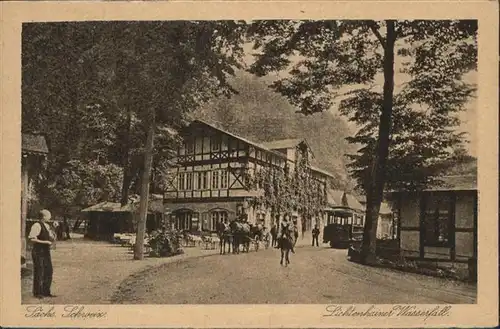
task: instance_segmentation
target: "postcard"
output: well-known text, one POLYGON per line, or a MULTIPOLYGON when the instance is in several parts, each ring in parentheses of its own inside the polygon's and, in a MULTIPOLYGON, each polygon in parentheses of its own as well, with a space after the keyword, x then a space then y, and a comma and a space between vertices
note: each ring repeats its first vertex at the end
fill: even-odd
POLYGON ((87 328, 328 328, 491 327, 498 324, 498 3, 494 1, 419 2, 415 1, 142 1, 15 1, 2 2, 1 167, 2 301, 0 305, 1 326, 87 328))

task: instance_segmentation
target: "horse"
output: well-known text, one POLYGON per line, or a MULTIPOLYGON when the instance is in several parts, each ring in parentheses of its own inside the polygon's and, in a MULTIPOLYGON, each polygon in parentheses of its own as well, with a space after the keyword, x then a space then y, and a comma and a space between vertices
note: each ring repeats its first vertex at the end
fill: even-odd
POLYGON ((220 254, 226 254, 226 243, 228 246, 228 253, 232 252, 231 251, 231 230, 229 224, 222 222, 218 222, 216 228, 219 239, 220 254))
POLYGON ((233 236, 233 253, 239 253, 240 249, 240 245, 244 245, 244 251, 249 252, 250 242, 250 225, 247 223, 243 223, 236 221, 232 221, 230 224, 231 232, 233 236))
POLYGON ((285 266, 289 266, 287 265, 290 264, 289 255, 290 250, 293 250, 293 246, 295 245, 296 240, 294 239, 295 237, 295 228, 292 233, 289 229, 285 229, 287 230, 283 230, 282 235, 279 239, 278 243, 280 247, 281 253, 280 265, 283 265, 283 261, 285 257, 285 266))

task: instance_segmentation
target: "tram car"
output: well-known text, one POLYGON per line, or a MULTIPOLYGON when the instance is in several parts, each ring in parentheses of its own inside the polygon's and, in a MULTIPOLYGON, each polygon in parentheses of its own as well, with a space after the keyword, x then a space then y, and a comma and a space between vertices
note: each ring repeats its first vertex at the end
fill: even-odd
POLYGON ((354 196, 342 191, 334 190, 330 190, 328 194, 328 205, 325 211, 327 218, 326 224, 323 229, 323 243, 329 243, 330 247, 335 248, 348 248, 351 244, 362 241, 364 222, 364 208, 354 196))
POLYGON ((329 243, 330 247, 335 248, 347 248, 353 243, 362 241, 363 231, 363 227, 361 226, 350 224, 341 224, 333 223, 325 226, 323 236, 323 243, 329 243))

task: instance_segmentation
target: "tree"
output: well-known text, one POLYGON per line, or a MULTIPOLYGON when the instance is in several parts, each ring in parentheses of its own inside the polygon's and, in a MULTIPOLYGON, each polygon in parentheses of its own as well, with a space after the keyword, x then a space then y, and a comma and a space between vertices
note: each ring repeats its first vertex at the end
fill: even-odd
MULTIPOLYGON (((393 119, 406 116, 394 116, 393 112, 415 111, 417 106, 439 120, 439 125, 425 138, 436 139, 442 131, 453 125, 453 115, 460 110, 473 93, 474 88, 462 80, 464 74, 477 66, 476 21, 403 21, 387 20, 382 22, 370 21, 258 21, 253 23, 249 31, 249 37, 254 43, 254 49, 260 50, 250 69, 252 73, 262 76, 272 71, 288 71, 289 76, 278 80, 271 85, 274 89, 284 95, 304 114, 308 115, 330 109, 335 98, 342 97, 340 108, 353 114, 351 118, 369 125, 355 140, 368 146, 363 151, 370 168, 363 182, 367 198, 366 215, 362 249, 362 262, 373 262, 375 253, 377 221, 386 181, 391 137, 398 138, 397 134, 392 135, 393 119), (395 93, 395 60, 397 56, 405 60, 401 70, 409 80, 395 93), (375 130, 375 139, 368 139, 365 132, 375 130), (382 90, 375 90, 380 80, 384 81, 382 90), (347 94, 341 91, 347 86, 352 89, 347 94)), ((436 142, 436 149, 444 149, 449 141, 443 144, 436 142)), ((422 127, 427 128, 428 120, 422 120, 422 127)), ((406 151, 412 146, 405 145, 406 151)))
POLYGON ((135 189, 140 185, 141 197, 137 242, 134 258, 142 259, 143 238, 151 172, 154 166, 161 167, 165 165, 177 139, 175 132, 186 124, 187 114, 212 98, 222 95, 228 96, 236 92, 227 81, 227 76, 234 74, 234 68, 239 68, 243 51, 241 47, 245 23, 230 21, 176 21, 172 22, 93 22, 51 23, 28 26, 23 32, 26 41, 23 45, 23 118, 23 129, 30 130, 44 128, 50 135, 48 139, 55 145, 49 174, 44 181, 47 185, 57 177, 70 161, 91 159, 85 150, 95 149, 88 144, 90 139, 74 133, 76 128, 85 131, 89 128, 76 114, 89 112, 89 105, 106 109, 106 115, 113 118, 111 126, 100 120, 100 129, 113 135, 113 142, 104 154, 108 157, 99 161, 120 165, 124 170, 121 202, 125 200, 130 186, 135 189))
MULTIPOLYGON (((166 125, 175 129, 181 128, 185 122, 187 113, 195 109, 213 97, 220 95, 230 96, 235 91, 227 81, 226 75, 234 74, 234 68, 240 67, 240 60, 242 53, 243 30, 244 24, 236 22, 223 21, 199 22, 179 21, 173 22, 124 23, 109 23, 103 31, 101 38, 92 51, 97 54, 96 63, 113 63, 120 71, 116 58, 126 58, 127 66, 137 68, 132 80, 128 79, 126 91, 132 95, 126 96, 141 106, 134 109, 143 126, 147 136, 143 151, 143 164, 141 169, 141 196, 136 244, 134 259, 142 259, 150 179, 151 175, 156 131, 159 125, 166 125)), ((118 81, 117 86, 122 86, 118 81)))

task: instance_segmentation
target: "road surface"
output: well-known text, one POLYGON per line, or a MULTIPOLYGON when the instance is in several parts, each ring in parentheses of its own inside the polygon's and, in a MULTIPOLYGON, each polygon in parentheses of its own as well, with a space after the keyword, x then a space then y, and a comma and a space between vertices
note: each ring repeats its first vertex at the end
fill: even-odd
POLYGON ((291 263, 287 268, 279 265, 279 251, 275 249, 254 251, 247 254, 231 255, 220 255, 190 259, 160 266, 131 276, 122 282, 112 298, 111 303, 136 304, 266 304, 296 304, 367 303, 388 304, 401 303, 408 304, 434 303, 467 304, 476 302, 476 286, 443 279, 379 268, 373 268, 346 261, 346 251, 323 247, 317 248, 307 246, 297 248, 296 253, 291 255, 291 263))

